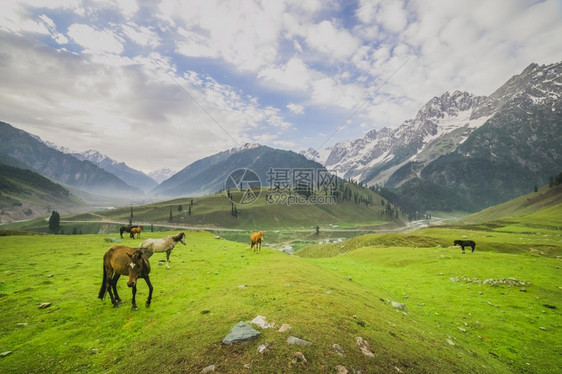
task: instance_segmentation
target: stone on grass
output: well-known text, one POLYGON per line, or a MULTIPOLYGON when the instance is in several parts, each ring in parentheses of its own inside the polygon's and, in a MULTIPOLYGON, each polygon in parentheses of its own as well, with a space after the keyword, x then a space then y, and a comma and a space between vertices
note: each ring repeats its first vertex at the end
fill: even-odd
POLYGON ((45 303, 41 303, 39 306, 40 309, 44 309, 49 307, 53 304, 50 302, 43 302, 45 303))
POLYGON ((357 337, 356 340, 357 344, 364 355, 368 357, 373 357, 375 356, 370 347, 367 341, 361 337, 357 337))
POLYGON ((308 362, 303 353, 299 352, 295 352, 291 360, 291 365, 298 365, 304 367, 306 366, 308 362))
POLYGON ((343 357, 344 355, 344 351, 340 344, 333 344, 331 348, 331 351, 343 357))
POLYGON ((276 327, 274 322, 268 323, 266 319, 266 317, 259 315, 253 319, 250 323, 258 326, 264 329, 276 327))
POLYGON ((12 354, 12 351, 6 351, 1 353, 0 352, 0 357, 3 358, 8 356, 12 354))
POLYGON ((257 353, 259 354, 263 354, 270 350, 270 348, 276 343, 271 343, 267 344, 264 344, 260 345, 257 349, 257 353))
POLYGON ((289 336, 287 339, 287 343, 289 344, 304 345, 308 345, 313 344, 310 342, 293 336, 289 336))
POLYGON ((284 323, 286 324, 281 324, 283 325, 279 328, 278 332, 280 333, 283 333, 288 331, 292 329, 291 325, 284 323))
POLYGON ((392 301, 392 307, 398 310, 400 310, 406 312, 407 312, 407 307, 403 304, 398 302, 392 301))
POLYGON ((202 369, 200 373, 205 374, 203 373, 207 373, 214 372, 216 368, 214 364, 210 365, 202 369))
POLYGON ((348 374, 348 370, 343 366, 342 365, 338 365, 336 366, 337 374, 348 374))
POLYGON ((227 345, 232 343, 239 342, 250 341, 257 338, 260 334, 260 332, 254 329, 248 324, 245 322, 241 321, 236 325, 234 326, 229 334, 223 339, 222 343, 227 345))
POLYGON ((121 243, 121 240, 117 238, 105 238, 106 243, 107 242, 114 243, 121 243))

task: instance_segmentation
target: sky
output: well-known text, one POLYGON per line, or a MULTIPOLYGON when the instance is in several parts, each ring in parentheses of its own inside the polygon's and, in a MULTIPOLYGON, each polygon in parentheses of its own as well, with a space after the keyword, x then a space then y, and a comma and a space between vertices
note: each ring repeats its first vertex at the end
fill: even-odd
POLYGON ((323 149, 343 140, 359 138, 372 129, 395 128, 414 116, 427 101, 448 91, 460 90, 487 96, 531 63, 548 64, 562 61, 562 0, 378 0, 342 1, 320 0, 250 0, 228 1, 200 0, 1 0, 0 5, 0 120, 74 151, 96 150, 145 173, 165 167, 178 171, 198 159, 251 142, 288 150, 323 149))

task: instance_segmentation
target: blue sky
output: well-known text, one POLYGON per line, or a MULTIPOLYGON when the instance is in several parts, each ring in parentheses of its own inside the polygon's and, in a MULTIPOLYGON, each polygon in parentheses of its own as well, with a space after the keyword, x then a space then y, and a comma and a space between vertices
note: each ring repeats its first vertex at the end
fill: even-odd
POLYGON ((330 146, 336 142, 359 137, 372 129, 397 126, 413 117, 423 104, 435 96, 458 89, 478 95, 488 95, 531 63, 547 64, 562 61, 562 1, 494 0, 451 0, 333 1, 307 0, 250 1, 172 0, 83 1, 67 0, 5 0, 0 3, 0 120, 76 151, 94 149, 139 170, 147 171, 167 167, 177 171, 197 159, 250 142, 296 151, 330 146))

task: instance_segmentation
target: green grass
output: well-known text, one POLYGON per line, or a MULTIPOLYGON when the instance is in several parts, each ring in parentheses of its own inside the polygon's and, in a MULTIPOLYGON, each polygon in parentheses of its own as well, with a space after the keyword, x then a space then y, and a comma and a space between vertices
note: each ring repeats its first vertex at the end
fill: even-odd
MULTIPOLYGON (((303 371, 289 365, 292 354, 301 350, 309 362, 306 372, 334 372, 337 364, 370 372, 459 372, 467 373, 558 372, 562 364, 560 330, 561 323, 562 277, 560 268, 561 236, 558 230, 513 232, 497 225, 492 228, 453 227, 424 229, 411 234, 370 234, 339 243, 307 246, 299 253, 310 257, 289 256, 264 247, 261 254, 250 252, 249 245, 216 238, 216 233, 187 232, 188 246, 178 245, 172 253, 171 271, 158 264, 164 254, 153 255, 151 279, 155 289, 151 308, 143 307, 148 291, 141 279, 137 295, 139 312, 130 311, 130 291, 121 279, 119 289, 124 302, 120 309, 111 308, 109 300, 98 301, 103 253, 110 247, 105 234, 83 235, 0 236, 0 332, 0 352, 14 352, 0 361, 0 372, 94 372, 196 372, 213 363, 222 373, 266 373, 303 371), (295 347, 285 344, 288 335, 265 329, 257 341, 226 346, 220 342, 239 320, 250 321, 259 314, 278 324, 289 323, 293 328, 289 334, 314 342, 311 346, 295 347), (459 248, 450 248, 453 239, 464 236, 477 240, 477 252, 462 255, 459 248), (530 283, 522 293, 521 287, 491 286, 481 281, 511 277, 530 283), (376 355, 373 359, 362 356, 355 343, 357 335, 367 339, 376 355), (335 342, 345 348, 344 358, 333 354, 329 349, 335 342), (394 310, 389 301, 399 301, 407 306, 408 314, 394 310), (276 343, 264 356, 256 352, 259 344, 276 343), (38 309, 41 302, 53 302, 50 308, 38 309), (548 253, 532 252, 531 248, 549 249, 548 253)), ((140 242, 125 237, 124 244, 133 246, 140 242)), ((296 242, 284 233, 278 233, 281 239, 296 242)), ((324 240, 333 234, 320 232, 324 240)), ((157 237, 173 232, 153 233, 157 237)))

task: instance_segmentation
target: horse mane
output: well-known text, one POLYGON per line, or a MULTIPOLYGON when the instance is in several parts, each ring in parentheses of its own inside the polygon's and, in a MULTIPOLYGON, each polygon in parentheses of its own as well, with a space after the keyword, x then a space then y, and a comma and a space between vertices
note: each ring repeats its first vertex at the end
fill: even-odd
POLYGON ((172 237, 175 242, 179 242, 184 236, 185 238, 185 233, 183 232, 181 232, 173 236, 172 237))

